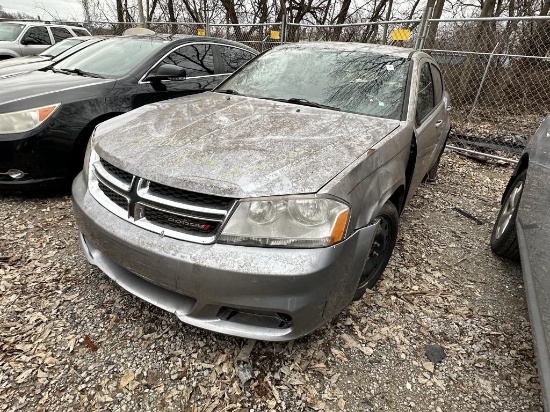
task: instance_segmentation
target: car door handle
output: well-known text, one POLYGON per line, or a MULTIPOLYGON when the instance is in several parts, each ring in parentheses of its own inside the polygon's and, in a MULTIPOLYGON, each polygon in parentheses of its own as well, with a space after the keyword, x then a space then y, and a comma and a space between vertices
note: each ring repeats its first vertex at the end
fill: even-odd
POLYGON ((435 127, 437 128, 440 128, 443 124, 443 120, 439 120, 435 123, 435 127))

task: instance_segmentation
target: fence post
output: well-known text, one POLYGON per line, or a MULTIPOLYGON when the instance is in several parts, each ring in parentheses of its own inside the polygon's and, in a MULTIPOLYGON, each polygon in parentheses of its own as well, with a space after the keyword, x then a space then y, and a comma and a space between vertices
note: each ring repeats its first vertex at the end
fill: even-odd
POLYGON ((139 18, 141 27, 147 28, 144 15, 143 6, 142 0, 138 0, 138 4, 139 18))
POLYGON ((475 98, 473 103, 472 108, 467 117, 468 122, 476 107, 485 81, 488 74, 489 68, 490 66, 497 49, 499 45, 499 42, 497 42, 488 60, 483 76, 481 81, 475 98))
POLYGON ((420 50, 423 48, 426 35, 427 35, 427 31, 429 24, 429 19, 432 17, 433 7, 427 7, 424 11, 420 25, 419 31, 419 35, 416 40, 415 45, 415 49, 420 50))
POLYGON ((205 32, 206 36, 210 37, 211 35, 211 30, 209 21, 208 16, 205 16, 205 32))
POLYGON ((281 30, 281 34, 280 38, 281 40, 281 44, 286 43, 287 39, 287 28, 288 30, 287 21, 287 17, 286 13, 282 15, 281 30))

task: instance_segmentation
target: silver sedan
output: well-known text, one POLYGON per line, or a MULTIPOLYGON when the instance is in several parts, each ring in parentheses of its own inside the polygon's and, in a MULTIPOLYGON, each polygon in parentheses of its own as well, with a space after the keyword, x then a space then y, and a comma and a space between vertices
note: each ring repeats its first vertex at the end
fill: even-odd
POLYGON ((316 330, 379 280, 395 246, 400 214, 422 180, 434 178, 450 127, 448 99, 439 67, 429 55, 411 49, 347 43, 300 43, 278 47, 251 61, 212 92, 146 106, 98 125, 90 142, 83 171, 73 183, 74 210, 81 233, 82 248, 89 261, 130 292, 177 315, 182 321, 213 331, 255 339, 279 341, 294 339, 316 330))
POLYGON ((491 248, 497 255, 510 259, 517 260, 521 258, 521 263, 531 323, 537 355, 545 410, 550 410, 550 244, 550 115, 548 115, 528 144, 506 188, 502 198, 502 206, 494 226, 491 239, 491 248))

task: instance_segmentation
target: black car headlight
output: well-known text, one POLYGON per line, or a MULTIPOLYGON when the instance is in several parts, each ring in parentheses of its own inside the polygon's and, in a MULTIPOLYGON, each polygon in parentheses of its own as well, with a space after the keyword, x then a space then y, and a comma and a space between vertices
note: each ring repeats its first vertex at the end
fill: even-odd
POLYGON ((309 195, 300 195, 244 200, 240 201, 223 229, 218 242, 239 245, 306 248, 325 247, 340 242, 345 236, 349 215, 349 206, 341 201, 332 198, 309 195))

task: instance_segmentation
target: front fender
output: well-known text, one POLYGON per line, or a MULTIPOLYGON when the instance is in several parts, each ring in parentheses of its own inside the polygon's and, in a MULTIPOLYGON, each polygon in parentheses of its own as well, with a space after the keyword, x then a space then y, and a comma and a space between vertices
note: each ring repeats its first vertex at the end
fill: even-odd
MULTIPOLYGON (((378 142, 332 180, 320 193, 328 193, 348 201, 351 206, 351 215, 350 228, 355 230, 369 225, 380 209, 401 187, 407 187, 406 179, 408 162, 410 153, 412 129, 405 126, 398 129, 378 142)), ((396 205, 399 209, 400 205, 396 205)))
POLYGON ((378 168, 358 185, 351 194, 352 202, 352 207, 355 218, 354 225, 356 229, 364 227, 370 224, 378 212, 382 207, 400 187, 406 187, 406 168, 410 152, 407 146, 382 166, 378 168))

